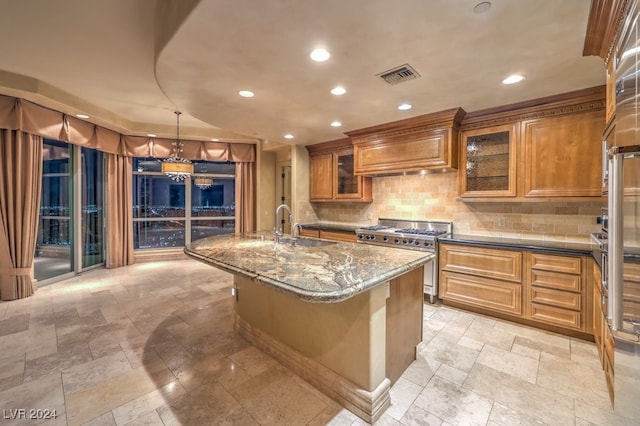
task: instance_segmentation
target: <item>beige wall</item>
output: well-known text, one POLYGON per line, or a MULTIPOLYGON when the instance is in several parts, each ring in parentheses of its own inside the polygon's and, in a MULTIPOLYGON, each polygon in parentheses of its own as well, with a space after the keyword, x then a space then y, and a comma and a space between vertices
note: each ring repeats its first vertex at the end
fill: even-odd
POLYGON ((454 230, 459 233, 468 234, 552 240, 589 242, 589 233, 596 232, 601 228, 595 222, 595 217, 600 214, 600 209, 605 206, 605 202, 520 202, 516 203, 502 202, 465 203, 457 200, 457 172, 439 174, 381 177, 373 177, 373 202, 369 204, 343 203, 336 204, 324 203, 309 204, 320 221, 358 223, 375 223, 378 218, 411 219, 450 220, 454 222, 454 230))

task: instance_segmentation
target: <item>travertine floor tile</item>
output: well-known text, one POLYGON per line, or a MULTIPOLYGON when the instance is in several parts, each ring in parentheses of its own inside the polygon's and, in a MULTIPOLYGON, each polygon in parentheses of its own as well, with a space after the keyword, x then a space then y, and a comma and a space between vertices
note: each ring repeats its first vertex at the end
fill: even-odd
POLYGON ((528 382, 497 370, 477 363, 470 372, 464 384, 465 389, 469 389, 482 396, 490 399, 531 418, 540 420, 550 425, 563 425, 572 424, 574 420, 574 400, 555 391, 537 386, 528 382))
POLYGON ((30 313, 25 313, 23 314, 17 315, 10 317, 6 319, 0 320, 0 336, 11 334, 27 330, 29 327, 30 313))
POLYGON ((401 377, 396 382, 390 391, 391 405, 385 413, 397 420, 401 419, 423 389, 424 388, 401 377))
POLYGON ((141 419, 151 412, 156 414, 149 419, 160 419, 155 410, 172 401, 188 393, 178 381, 174 381, 158 389, 150 392, 112 410, 113 416, 117 425, 129 424, 131 422, 136 421, 136 424, 146 420, 137 420, 141 419))
POLYGON ((531 358, 510 351, 496 348, 488 344, 483 347, 475 363, 489 367, 508 374, 526 381, 530 383, 536 383, 536 379, 538 372, 538 361, 531 358))
MULTIPOLYGON (((232 276, 209 266, 190 260, 138 264, 118 269, 97 269, 39 290, 30 298, 0 304, 0 407, 57 409, 58 419, 41 422, 46 425, 164 425, 232 424, 237 425, 280 424, 339 425, 362 426, 366 423, 240 337, 233 329, 232 276)), ((606 387, 594 344, 436 304, 424 304, 423 326, 424 348, 391 390, 393 404, 376 425, 414 425, 457 426, 477 423, 488 426, 535 425, 589 425, 606 426, 639 424, 633 420, 616 417, 608 404, 606 387), (533 366, 538 365, 536 380, 531 382, 533 366)))
POLYGON ((415 405, 435 415, 452 424, 467 425, 485 425, 489 417, 492 405, 492 401, 466 388, 462 387, 438 377, 434 376, 415 401, 415 405))
POLYGON ((607 389, 600 386, 604 374, 598 365, 594 366, 590 363, 587 364, 573 361, 551 355, 543 352, 541 355, 539 372, 538 377, 538 385, 544 388, 550 389, 562 394, 593 405, 606 410, 610 405, 607 389))

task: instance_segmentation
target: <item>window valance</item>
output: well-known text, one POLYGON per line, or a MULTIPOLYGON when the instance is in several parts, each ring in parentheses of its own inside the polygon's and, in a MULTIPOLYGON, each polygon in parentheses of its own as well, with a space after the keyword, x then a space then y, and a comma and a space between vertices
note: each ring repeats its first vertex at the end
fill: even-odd
MULTIPOLYGON (((108 153, 134 157, 144 157, 167 158, 171 156, 173 139, 155 138, 125 135, 19 98, 8 96, 0 95, 0 128, 4 129, 19 130, 27 133, 58 140, 99 150, 108 153)), ((244 162, 255 162, 255 146, 251 144, 182 140, 184 147, 181 157, 194 160, 244 162)))

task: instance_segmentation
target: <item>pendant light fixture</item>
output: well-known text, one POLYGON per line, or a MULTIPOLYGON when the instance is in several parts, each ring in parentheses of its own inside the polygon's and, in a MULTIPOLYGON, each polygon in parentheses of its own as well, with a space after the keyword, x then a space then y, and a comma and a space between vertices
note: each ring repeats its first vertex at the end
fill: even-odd
POLYGON ((194 179, 194 185, 200 189, 202 190, 206 190, 213 186, 213 179, 209 177, 197 177, 195 178, 194 179))
MULTIPOLYGON (((204 176, 194 176, 193 182, 195 186, 202 190, 207 190, 213 186, 214 181, 212 177, 204 176)), ((207 168, 205 164, 200 164, 200 173, 207 173, 207 168)))
POLYGON ((176 117, 176 133, 177 137, 175 142, 172 143, 173 147, 173 155, 163 161, 161 167, 162 172, 176 182, 182 182, 193 173, 193 165, 190 160, 180 157, 183 150, 183 145, 180 140, 179 127, 179 119, 181 112, 179 111, 175 111, 176 117))

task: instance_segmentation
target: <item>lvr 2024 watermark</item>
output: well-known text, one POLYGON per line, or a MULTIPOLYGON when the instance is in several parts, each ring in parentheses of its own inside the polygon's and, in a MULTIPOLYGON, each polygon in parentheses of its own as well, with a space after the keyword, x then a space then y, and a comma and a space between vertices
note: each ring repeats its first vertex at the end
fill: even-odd
POLYGON ((56 419, 58 416, 56 410, 44 409, 30 409, 19 408, 15 409, 3 409, 3 419, 8 420, 30 420, 39 419, 37 420, 56 419))

